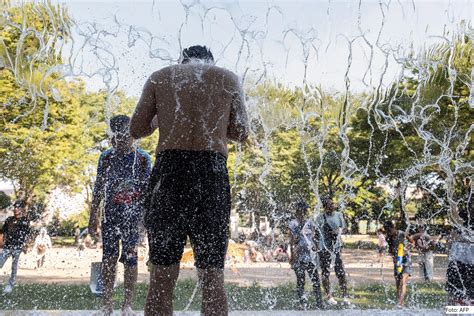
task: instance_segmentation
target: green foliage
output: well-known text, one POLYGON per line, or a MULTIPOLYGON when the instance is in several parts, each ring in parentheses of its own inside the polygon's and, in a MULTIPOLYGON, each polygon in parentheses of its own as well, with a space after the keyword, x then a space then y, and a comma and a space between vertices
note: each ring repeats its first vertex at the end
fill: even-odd
MULTIPOLYGON (((28 3, 17 5, 6 4, 5 9, 7 13, 0 23, 0 57, 4 67, 0 69, 0 128, 0 177, 14 181, 17 194, 29 200, 43 200, 49 191, 56 187, 65 187, 75 193, 86 187, 90 190, 99 153, 107 147, 107 120, 113 114, 130 114, 136 103, 136 99, 127 97, 121 91, 109 96, 105 91, 93 92, 86 92, 84 83, 80 80, 64 81, 59 70, 62 64, 61 55, 61 45, 68 40, 70 20, 64 8, 46 3, 28 3), (21 32, 25 27, 39 32, 29 32, 27 37, 23 37, 21 32), (15 26, 21 24, 20 28, 15 26)), ((152 151, 152 142, 148 139, 143 142, 147 150, 152 151)))
MULTIPOLYGON (((354 95, 347 93, 328 93, 316 87, 288 88, 281 85, 268 83, 248 88, 248 94, 255 102, 251 125, 251 141, 244 145, 231 144, 228 161, 233 202, 239 212, 253 212, 257 215, 270 215, 271 225, 284 223, 293 202, 305 199, 315 210, 320 194, 328 194, 334 198, 354 228, 362 218, 382 220, 392 217, 398 210, 402 219, 407 210, 425 219, 447 214, 446 185, 454 188, 459 210, 468 210, 467 197, 470 193, 474 152, 471 134, 472 113, 468 98, 471 94, 472 40, 463 34, 450 43, 431 46, 419 58, 407 59, 403 80, 394 84, 384 91, 354 95), (402 192, 407 183, 416 183, 423 193, 421 201, 403 201, 403 191, 395 201, 388 196, 387 187, 402 192)), ((52 188, 65 187, 73 191, 87 190, 89 203, 98 155, 108 147, 107 122, 112 115, 132 113, 136 100, 119 91, 109 96, 108 91, 88 92, 81 80, 62 80, 61 46, 69 39, 71 21, 64 7, 47 3, 3 4, 4 15, 0 18, 0 177, 14 181, 19 196, 41 201, 52 188)), ((88 214, 82 212, 79 217, 56 223, 61 232, 69 234, 75 224, 83 225, 88 214)), ((151 154, 154 150, 157 136, 141 140, 141 146, 151 154)))
POLYGON ((4 209, 10 206, 11 204, 11 200, 10 196, 5 193, 6 192, 0 191, 0 209, 4 209))
POLYGON ((48 232, 53 236, 70 236, 74 235, 76 227, 78 227, 82 230, 88 227, 89 217, 89 210, 84 210, 77 214, 72 215, 65 219, 61 219, 58 211, 53 216, 51 223, 48 226, 48 232))

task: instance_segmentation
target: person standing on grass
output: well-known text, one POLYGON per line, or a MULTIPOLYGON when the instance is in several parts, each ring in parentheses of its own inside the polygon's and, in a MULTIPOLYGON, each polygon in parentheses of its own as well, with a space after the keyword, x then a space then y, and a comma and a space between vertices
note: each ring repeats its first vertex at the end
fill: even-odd
POLYGON ((336 305, 337 303, 332 294, 332 290, 329 277, 332 264, 334 262, 335 271, 342 293, 344 304, 350 304, 348 296, 348 292, 347 277, 342 259, 342 241, 341 234, 347 230, 346 222, 342 213, 335 210, 331 197, 327 196, 323 196, 321 200, 324 212, 317 217, 317 225, 321 236, 320 239, 320 250, 319 254, 322 273, 322 283, 327 296, 327 302, 331 305, 336 305))
POLYGON ((377 243, 378 262, 382 264, 383 264, 383 261, 384 255, 387 249, 387 242, 382 228, 379 228, 377 231, 378 245, 377 243))
POLYGON ((74 233, 74 245, 77 246, 79 245, 79 241, 81 233, 80 227, 77 225, 76 225, 74 233))
POLYGON ((289 223, 291 253, 290 264, 295 273, 297 281, 297 293, 299 300, 301 309, 307 309, 307 301, 304 296, 305 276, 307 272, 313 285, 313 290, 316 300, 316 306, 319 310, 323 308, 320 282, 316 263, 317 261, 316 255, 319 241, 316 226, 311 219, 306 220, 306 215, 308 207, 306 203, 302 202, 296 204, 295 216, 289 223))
POLYGON ((4 238, 5 242, 3 251, 0 255, 0 268, 2 268, 9 257, 12 257, 12 269, 10 278, 4 289, 3 293, 11 293, 16 282, 18 268, 19 258, 22 252, 26 254, 27 252, 27 243, 30 237, 30 227, 29 220, 25 213, 26 203, 22 200, 17 200, 13 205, 13 209, 14 215, 7 218, 4 223, 3 230, 4 238))
POLYGON ((172 297, 179 272, 179 266, 187 237, 191 240, 202 291, 202 301, 201 310, 204 315, 227 315, 228 309, 224 283, 224 266, 229 236, 231 200, 227 166, 227 140, 243 142, 247 139, 249 131, 243 90, 239 78, 232 72, 214 65, 214 59, 210 50, 202 46, 193 46, 183 50, 179 64, 166 67, 153 73, 147 80, 131 121, 130 132, 133 137, 138 138, 150 135, 158 128, 159 132, 156 162, 153 170, 149 188, 150 196, 150 206, 145 218, 145 224, 148 232, 150 249, 150 285, 145 308, 145 315, 173 315, 172 297))
POLYGON ((103 293, 103 305, 102 312, 106 315, 112 315, 113 311, 112 296, 116 275, 117 261, 124 263, 124 301, 122 307, 122 314, 128 315, 133 313, 131 308, 137 277, 137 255, 139 236, 139 222, 142 217, 147 185, 150 173, 150 156, 140 149, 133 146, 133 139, 128 132, 130 119, 124 115, 118 115, 110 118, 110 129, 112 133, 112 148, 103 152, 100 157, 97 170, 97 176, 94 188, 88 232, 93 237, 97 236, 99 213, 99 205, 103 202, 103 210, 101 228, 103 247, 102 265, 103 293), (121 256, 119 247, 121 242, 121 256))
POLYGON ((389 249, 389 254, 392 256, 394 265, 394 277, 396 282, 397 296, 397 307, 400 308, 404 306, 404 300, 406 293, 406 288, 409 277, 411 276, 413 272, 410 249, 412 248, 413 240, 403 231, 397 229, 392 221, 386 221, 383 226, 385 234, 387 235, 387 241, 389 249))
POLYGON ((44 264, 47 252, 51 249, 52 249, 52 245, 50 237, 47 232, 47 230, 44 226, 40 230, 40 232, 36 238, 35 237, 35 242, 33 248, 33 252, 36 252, 37 258, 37 262, 36 267, 37 269, 41 268, 44 264))
POLYGON ((474 306, 474 218, 471 210, 464 208, 459 211, 460 222, 456 223, 451 233, 451 240, 448 261, 449 259, 446 275, 446 280, 445 289, 448 293, 447 300, 447 305, 451 305, 474 306))
POLYGON ((434 257, 433 250, 435 246, 435 242, 431 236, 428 233, 424 225, 420 225, 417 233, 411 236, 411 237, 415 243, 415 248, 417 249, 419 256, 419 264, 422 275, 425 281, 431 282, 433 279, 434 261, 434 257))

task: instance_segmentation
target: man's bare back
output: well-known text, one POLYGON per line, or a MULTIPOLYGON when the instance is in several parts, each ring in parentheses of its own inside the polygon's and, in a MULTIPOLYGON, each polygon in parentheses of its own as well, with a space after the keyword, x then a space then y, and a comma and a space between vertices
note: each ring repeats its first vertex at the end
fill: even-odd
POLYGON ((130 130, 132 137, 138 138, 150 135, 157 127, 159 131, 159 140, 156 152, 172 149, 204 151, 217 151, 227 156, 227 139, 244 142, 248 135, 248 124, 242 88, 237 76, 230 71, 213 65, 201 63, 189 63, 170 66, 157 71, 150 76, 146 83, 141 97, 131 121, 130 130))

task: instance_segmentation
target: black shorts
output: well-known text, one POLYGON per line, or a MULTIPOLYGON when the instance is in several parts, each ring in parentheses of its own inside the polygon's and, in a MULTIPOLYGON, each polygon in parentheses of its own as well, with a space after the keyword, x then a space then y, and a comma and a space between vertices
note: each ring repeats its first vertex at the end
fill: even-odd
POLYGON ((145 223, 148 233, 150 248, 150 262, 156 265, 172 265, 180 262, 188 235, 193 248, 196 267, 201 269, 212 268, 223 268, 227 249, 229 234, 229 223, 231 203, 229 182, 225 156, 217 152, 201 151, 166 150, 158 154, 151 176, 149 188, 149 205, 145 218, 145 223))

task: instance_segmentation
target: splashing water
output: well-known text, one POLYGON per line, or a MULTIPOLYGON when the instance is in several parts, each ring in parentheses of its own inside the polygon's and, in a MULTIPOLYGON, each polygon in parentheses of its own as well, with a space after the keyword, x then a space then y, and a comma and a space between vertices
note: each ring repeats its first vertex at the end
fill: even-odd
MULTIPOLYGON (((4 5, 1 18, 0 70, 9 73, 1 77, 22 91, 15 96, 2 87, 2 128, 9 132, 14 124, 24 122, 41 108, 41 117, 28 122, 46 132, 51 128, 62 129, 54 122, 61 119, 57 105, 77 94, 98 93, 102 96, 85 122, 86 129, 103 118, 107 122, 113 114, 133 108, 124 108, 126 96, 138 96, 147 77, 154 71, 177 62, 183 48, 196 44, 204 44, 211 48, 218 66, 230 69, 241 76, 247 95, 247 110, 251 124, 250 143, 242 145, 231 144, 229 154, 233 200, 237 212, 268 216, 271 225, 272 248, 278 243, 276 236, 286 229, 291 206, 295 201, 304 200, 311 204, 314 220, 322 212, 320 195, 330 194, 355 230, 359 220, 372 218, 378 222, 395 217, 404 222, 407 233, 416 222, 432 223, 446 217, 467 241, 473 243, 472 208, 473 177, 472 152, 472 110, 474 106, 472 86, 472 51, 473 31, 469 21, 469 1, 429 3, 413 1, 350 1, 244 2, 185 1, 173 2, 156 1, 134 4, 123 2, 69 2, 59 8, 54 5, 31 6, 34 24, 14 1, 4 5), (82 91, 73 84, 85 85, 82 91)), ((1 168, 13 169, 8 153, 1 152, 1 168)), ((17 174, 1 172, 0 177, 18 181, 17 174)), ((275 296, 267 293, 265 298, 273 310, 275 296)), ((103 146, 95 139, 93 155, 103 146)), ((149 150, 153 141, 141 143, 149 150)), ((34 139, 33 131, 22 136, 34 139)))

